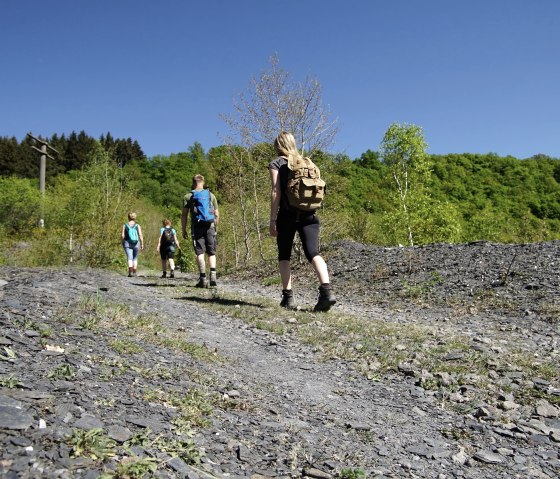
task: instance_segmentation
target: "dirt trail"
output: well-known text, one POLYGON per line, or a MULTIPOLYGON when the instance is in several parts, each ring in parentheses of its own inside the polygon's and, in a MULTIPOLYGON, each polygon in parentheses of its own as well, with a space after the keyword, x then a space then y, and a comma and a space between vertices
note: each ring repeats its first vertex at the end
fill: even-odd
MULTIPOLYGON (((202 308, 203 302, 216 300, 209 291, 204 299, 193 289, 194 277, 180 274, 175 280, 161 280, 154 274, 130 278, 101 270, 25 270, 0 268, 1 344, 17 353, 17 361, 0 361, 0 376, 17 375, 24 389, 0 388, 0 408, 10 408, 15 399, 30 420, 27 428, 0 426, 0 444, 4 444, 0 465, 0 472, 7 477, 46 477, 92 477, 117 465, 70 458, 62 436, 91 416, 103 427, 118 425, 133 433, 146 426, 130 415, 152 421, 152 429, 161 427, 160 434, 172 434, 169 424, 176 414, 166 406, 145 399, 146 390, 157 387, 184 393, 193 384, 190 378, 149 380, 129 368, 119 376, 106 377, 91 358, 97 355, 117 361, 111 342, 122 337, 121 331, 108 329, 92 334, 59 323, 61 308, 75 308, 86 295, 102 297, 105 302, 130 305, 139 316, 157 316, 164 326, 226 359, 219 362, 200 361, 161 345, 143 344, 142 351, 132 356, 137 368, 186 367, 215 380, 207 384, 208 392, 230 400, 229 407, 215 406, 210 427, 198 429, 196 444, 205 451, 200 465, 188 466, 185 461, 168 459, 168 466, 160 469, 160 477, 350 477, 495 478, 555 477, 560 470, 559 450, 554 431, 560 429, 557 418, 546 423, 551 431, 546 434, 528 426, 525 431, 479 420, 472 410, 466 414, 444 408, 436 395, 416 385, 415 379, 400 375, 379 382, 369 381, 345 361, 323 361, 321 355, 297 340, 295 334, 274 335, 227 314, 236 304, 224 300, 221 314, 202 308), (47 323, 51 330, 49 341, 67 345, 65 355, 45 355, 39 335, 32 334, 33 324, 47 323), (57 364, 71 364, 78 368, 80 381, 50 381, 45 373, 57 364), (55 402, 47 406, 36 397, 46 394, 55 402), (38 426, 40 418, 46 421, 46 429, 38 426)), ((277 297, 275 289, 221 278, 217 293, 236 293, 240 305, 257 297, 277 297)), ((387 308, 370 304, 362 308, 348 308, 375 319, 387 319, 387 308)), ((424 307, 393 314, 393 321, 415 320, 430 314, 424 307)), ((164 457, 167 451, 154 449, 141 452, 152 457, 164 457)), ((301 300, 312 303, 313 293, 301 293, 301 300)), ((341 287, 342 308, 347 297, 341 287)), ((434 316, 446 314, 438 309, 434 316)))

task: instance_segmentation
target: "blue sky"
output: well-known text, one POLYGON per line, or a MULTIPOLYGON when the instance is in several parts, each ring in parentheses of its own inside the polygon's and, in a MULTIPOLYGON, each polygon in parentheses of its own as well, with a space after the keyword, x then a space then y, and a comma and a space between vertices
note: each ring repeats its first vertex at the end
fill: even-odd
POLYGON ((0 136, 15 136, 20 142, 28 131, 44 136, 83 130, 95 138, 109 131, 114 137, 136 139, 148 156, 184 151, 197 140, 206 150, 221 143, 227 129, 219 114, 233 112, 233 97, 248 88, 250 79, 269 67, 269 59, 276 51, 281 65, 296 81, 312 75, 323 85, 323 102, 339 122, 339 132, 331 151, 357 157, 368 149, 377 150, 387 128, 392 122, 412 123, 423 126, 430 153, 494 153, 524 158, 540 153, 560 158, 560 1, 556 0, 286 0, 279 2, 264 0, 151 0, 3 0, 0 11, 0 136))

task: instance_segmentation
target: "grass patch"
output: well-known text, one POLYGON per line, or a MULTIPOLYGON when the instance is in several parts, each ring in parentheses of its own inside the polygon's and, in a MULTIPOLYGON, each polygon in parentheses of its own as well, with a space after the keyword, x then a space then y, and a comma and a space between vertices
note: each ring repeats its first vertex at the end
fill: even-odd
POLYGON ((189 342, 185 332, 169 328, 165 324, 157 315, 140 315, 132 313, 127 305, 108 303, 97 293, 84 296, 75 311, 59 313, 65 323, 76 323, 84 329, 95 331, 101 330, 120 331, 122 336, 109 342, 110 346, 121 355, 138 354, 145 350, 137 343, 139 341, 168 348, 174 351, 188 354, 194 358, 206 361, 216 361, 220 359, 216 352, 210 351, 204 346, 189 342))
POLYGON ((153 402, 161 404, 168 407, 176 408, 178 412, 178 417, 173 420, 174 427, 184 432, 185 426, 189 429, 195 427, 205 428, 209 426, 209 418, 213 411, 213 406, 216 400, 208 393, 192 387, 186 394, 180 394, 179 392, 160 389, 152 389, 144 391, 144 399, 149 402, 153 402))
POLYGON ((142 352, 144 350, 140 346, 133 342, 129 340, 125 339, 117 339, 109 341, 109 345, 120 355, 129 354, 137 354, 142 352))
MULTIPOLYGON (((238 294, 201 290, 194 293, 187 299, 198 303, 205 309, 239 319, 258 328, 280 335, 290 331, 296 334, 299 340, 313 348, 325 359, 339 359, 355 363, 358 370, 371 380, 383 380, 396 372, 407 374, 403 365, 409 368, 423 387, 441 392, 444 396, 468 386, 475 386, 482 394, 475 399, 484 400, 485 393, 490 399, 498 390, 498 385, 488 377, 490 370, 521 370, 526 377, 538 377, 553 382, 560 376, 558 364, 548 361, 536 361, 534 357, 510 350, 507 354, 493 355, 473 349, 472 338, 450 334, 429 325, 393 323, 389 321, 353 316, 339 312, 336 308, 325 314, 302 310, 298 311, 286 311, 270 299, 253 297, 249 299, 238 294)), ((543 393, 536 389, 530 389, 523 392, 530 403, 543 393)), ((435 275, 427 284, 426 292, 442 280, 435 275)), ((492 302, 498 299, 491 295, 492 302)))
POLYGON ((76 375, 76 371, 74 367, 68 364, 62 364, 50 371, 46 376, 50 379, 61 380, 65 380, 70 381, 74 379, 76 375))
POLYGON ((543 319, 553 324, 560 323, 560 304, 548 303, 539 305, 538 313, 543 319))
POLYGON ((281 277, 279 276, 270 276, 272 277, 267 277, 263 279, 262 284, 265 286, 275 286, 282 285, 281 277))
POLYGON ((71 457, 88 457, 95 460, 105 461, 107 459, 116 455, 116 443, 105 434, 102 429, 96 428, 90 430, 74 429, 72 434, 68 439, 67 443, 71 448, 71 457))
POLYGON ((0 379, 0 387, 4 387, 9 389, 13 389, 23 387, 22 383, 12 374, 11 374, 7 376, 1 376, 0 379))
POLYGON ((157 470, 159 461, 155 458, 124 457, 118 464, 116 470, 112 473, 106 473, 101 475, 99 479, 118 479, 122 478, 131 479, 140 479, 148 477, 152 477, 157 470))
POLYGON ((436 271, 431 273, 430 279, 413 284, 403 281, 402 296, 410 299, 416 299, 425 298, 429 296, 434 287, 441 283, 443 279, 440 273, 436 271))

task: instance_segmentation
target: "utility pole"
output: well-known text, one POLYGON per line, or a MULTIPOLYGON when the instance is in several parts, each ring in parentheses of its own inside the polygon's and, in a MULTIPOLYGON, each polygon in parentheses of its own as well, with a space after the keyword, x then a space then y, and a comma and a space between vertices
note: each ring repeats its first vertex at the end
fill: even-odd
POLYGON ((46 167, 46 159, 47 157, 54 161, 55 158, 46 152, 48 147, 56 153, 59 153, 55 148, 49 145, 47 141, 37 138, 30 133, 26 135, 28 136, 42 146, 39 148, 36 146, 32 145, 32 148, 41 153, 40 160, 40 182, 39 186, 42 199, 41 212, 41 217, 39 221, 39 227, 44 227, 44 199, 45 189, 46 167))

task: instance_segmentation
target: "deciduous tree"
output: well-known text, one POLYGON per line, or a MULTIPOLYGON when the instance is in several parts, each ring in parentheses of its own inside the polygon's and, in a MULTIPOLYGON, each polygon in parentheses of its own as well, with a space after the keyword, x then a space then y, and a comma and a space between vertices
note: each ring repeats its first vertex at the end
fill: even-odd
POLYGON ((337 130, 337 122, 330 119, 330 113, 322 103, 322 86, 316 78, 309 77, 302 81, 293 80, 289 72, 281 67, 276 53, 270 58, 268 70, 264 71, 257 77, 253 77, 246 92, 241 93, 234 101, 234 113, 221 115, 229 129, 225 143, 233 146, 230 151, 234 164, 238 166, 228 172, 229 179, 221 178, 236 186, 238 204, 243 232, 239 236, 244 238, 246 251, 252 251, 251 241, 255 237, 261 259, 263 256, 263 247, 260 228, 268 228, 267 222, 261 225, 260 214, 261 205, 268 205, 268 177, 266 166, 273 154, 270 146, 279 132, 284 130, 293 133, 303 151, 325 150, 331 145, 337 130))

